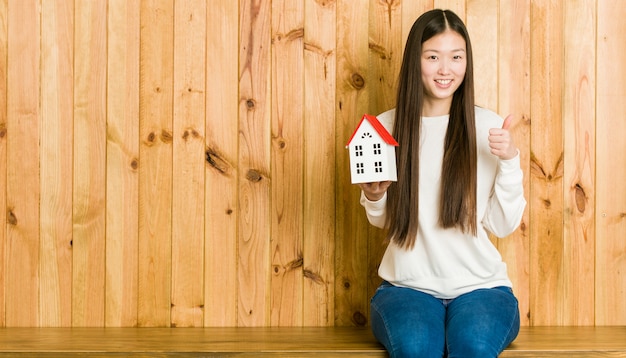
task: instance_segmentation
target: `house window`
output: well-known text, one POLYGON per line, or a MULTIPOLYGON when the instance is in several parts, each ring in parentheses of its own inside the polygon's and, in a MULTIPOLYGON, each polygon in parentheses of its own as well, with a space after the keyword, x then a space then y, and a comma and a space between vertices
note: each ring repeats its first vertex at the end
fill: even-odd
POLYGON ((377 143, 373 144, 373 147, 374 155, 380 155, 381 153, 381 145, 380 143, 377 143))
POLYGON ((375 168, 374 168, 376 173, 382 173, 383 170, 382 166, 382 162, 379 161, 374 163, 375 168))
POLYGON ((362 163, 357 163, 356 165, 357 171, 356 169, 357 174, 364 174, 364 164, 362 163))
POLYGON ((363 139, 368 138, 372 138, 372 135, 368 132, 364 132, 361 137, 363 139))
POLYGON ((363 147, 360 145, 356 145, 355 148, 355 156, 358 157, 363 156, 363 147))

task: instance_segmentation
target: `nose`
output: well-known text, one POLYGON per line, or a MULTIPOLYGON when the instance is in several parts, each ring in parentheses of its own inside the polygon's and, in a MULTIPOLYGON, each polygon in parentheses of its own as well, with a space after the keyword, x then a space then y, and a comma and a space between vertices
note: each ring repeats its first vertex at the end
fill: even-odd
POLYGON ((440 65, 438 71, 438 73, 442 75, 449 74, 449 69, 450 67, 448 61, 444 60, 442 61, 440 61, 440 65))

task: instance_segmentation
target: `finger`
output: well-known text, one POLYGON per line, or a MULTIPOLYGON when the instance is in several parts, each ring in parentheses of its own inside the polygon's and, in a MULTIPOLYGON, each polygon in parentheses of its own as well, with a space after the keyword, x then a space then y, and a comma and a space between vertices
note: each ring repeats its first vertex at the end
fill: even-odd
POLYGON ((513 116, 514 115, 510 114, 505 119, 502 126, 502 129, 506 129, 508 130, 511 125, 513 121, 513 116))

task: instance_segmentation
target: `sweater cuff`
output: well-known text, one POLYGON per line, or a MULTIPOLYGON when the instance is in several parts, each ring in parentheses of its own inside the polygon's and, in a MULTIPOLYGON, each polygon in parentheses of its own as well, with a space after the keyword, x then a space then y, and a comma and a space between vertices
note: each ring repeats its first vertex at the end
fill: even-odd
POLYGON ((517 155, 514 157, 510 159, 505 159, 507 160, 501 159, 499 160, 500 164, 500 167, 501 171, 505 172, 509 172, 516 171, 520 169, 520 152, 518 148, 517 151, 517 155))
POLYGON ((361 191, 361 195, 360 202, 362 206, 366 209, 366 211, 372 214, 382 213, 385 209, 387 198, 387 192, 384 193, 382 198, 377 201, 372 201, 368 199, 365 195, 363 191, 361 191))

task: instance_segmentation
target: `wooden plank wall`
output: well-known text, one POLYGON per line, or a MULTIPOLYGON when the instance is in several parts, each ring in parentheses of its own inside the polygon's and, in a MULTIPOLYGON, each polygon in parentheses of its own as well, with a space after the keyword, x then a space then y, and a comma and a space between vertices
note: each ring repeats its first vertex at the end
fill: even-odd
POLYGON ((626 325, 626 121, 626 7, 622 1, 602 0, 159 0, 0 0, 0 206, 0 322, 0 326, 138 326, 143 327, 368 325, 369 299, 379 282, 375 269, 383 252, 382 232, 369 226, 358 202, 359 189, 350 184, 346 142, 363 112, 378 114, 394 105, 396 78, 406 37, 415 17, 433 7, 454 9, 466 22, 473 40, 477 102, 502 114, 515 114, 514 136, 521 149, 528 206, 519 230, 506 239, 493 239, 508 264, 525 325, 626 325))

